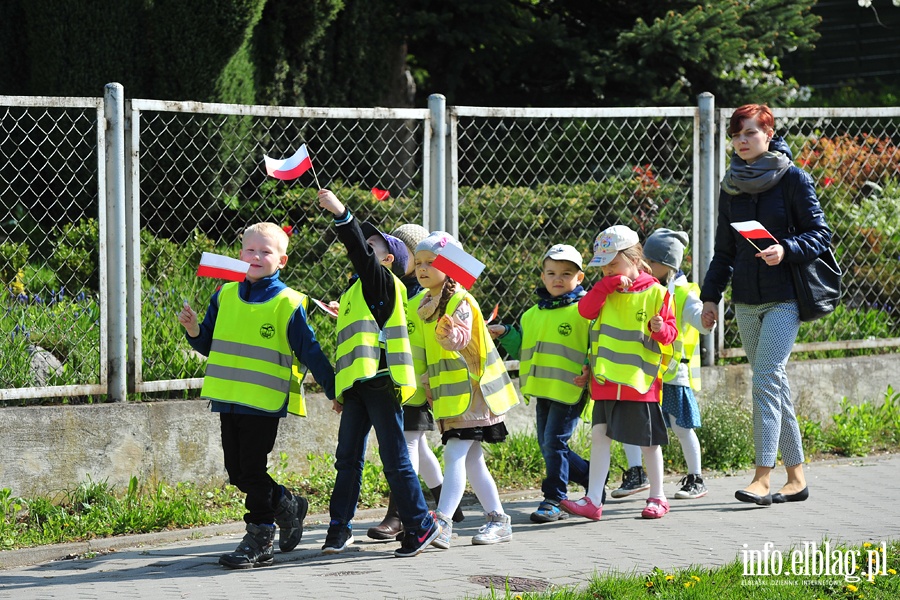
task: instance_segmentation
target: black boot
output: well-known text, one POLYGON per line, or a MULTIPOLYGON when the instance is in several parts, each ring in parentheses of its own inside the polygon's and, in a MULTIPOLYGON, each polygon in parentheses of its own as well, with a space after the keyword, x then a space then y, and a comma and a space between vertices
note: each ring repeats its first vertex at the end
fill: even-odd
POLYGON ((275 525, 256 525, 249 522, 246 526, 247 532, 241 542, 233 553, 222 555, 219 559, 219 564, 232 569, 245 569, 272 565, 274 557, 273 541, 275 536, 275 525))
POLYGON ((392 495, 389 498, 389 504, 387 509, 387 513, 380 524, 367 530, 368 537, 377 540, 393 540, 402 530, 402 526, 398 510, 392 495))
MULTIPOLYGON (((461 510, 460 506, 457 506, 454 513, 453 512, 452 520, 455 524, 463 521, 465 517, 461 510)), ((439 485, 434 488, 431 488, 430 490, 435 500, 436 508, 440 498, 441 493, 442 485, 439 485)))
POLYGON ((300 496, 295 496, 282 486, 283 494, 275 508, 275 521, 279 528, 279 547, 282 552, 292 551, 301 541, 303 533, 303 522, 308 511, 308 500, 300 496))

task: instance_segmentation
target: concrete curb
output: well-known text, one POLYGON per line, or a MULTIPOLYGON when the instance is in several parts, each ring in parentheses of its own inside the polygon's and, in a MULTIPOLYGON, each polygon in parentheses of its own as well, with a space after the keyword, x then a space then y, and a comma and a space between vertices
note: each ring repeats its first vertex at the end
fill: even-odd
MULTIPOLYGON (((237 535, 244 531, 244 522, 234 522, 187 529, 170 530, 144 534, 126 535, 69 543, 33 547, 14 550, 0 551, 0 570, 34 565, 53 561, 73 559, 88 554, 105 554, 120 550, 154 546, 181 541, 227 535, 237 535)), ((830 458, 815 461, 814 464, 821 466, 850 464, 864 461, 871 462, 891 458, 894 454, 875 454, 864 457, 830 458)), ((528 489, 503 492, 499 495, 504 502, 534 498, 537 503, 541 497, 540 489, 528 489)), ((365 522, 377 520, 383 516, 385 507, 357 510, 355 521, 365 522)), ((705 473, 704 478, 709 479, 749 475, 752 471, 747 470, 725 473, 705 473)), ((305 524, 310 525, 328 523, 329 514, 308 515, 305 524)), ((461 502, 465 506, 477 504, 477 499, 468 491, 461 502)), ((680 480, 680 474, 664 478, 668 485, 680 480)))

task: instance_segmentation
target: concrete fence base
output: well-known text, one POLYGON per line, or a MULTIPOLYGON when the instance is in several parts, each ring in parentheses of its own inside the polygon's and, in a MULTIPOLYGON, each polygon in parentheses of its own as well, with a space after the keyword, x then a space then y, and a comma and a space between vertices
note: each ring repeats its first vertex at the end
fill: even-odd
MULTIPOLYGON (((0 408, 0 444, 5 458, 0 463, 0 488, 8 488, 16 496, 48 495, 70 489, 89 478, 123 488, 134 475, 141 481, 220 483, 225 480, 218 417, 209 411, 206 400, 146 402, 136 402, 82 406, 0 408)), ((856 403, 864 401, 880 403, 888 386, 900 387, 900 354, 854 358, 789 362, 788 375, 799 414, 824 422, 836 412, 843 396, 856 403)), ((307 465, 306 455, 334 454, 339 418, 331 409, 331 403, 322 395, 313 394, 307 400, 309 415, 306 419, 290 417, 282 421, 271 463, 276 465, 281 452, 287 453, 289 470, 304 471, 307 465)), ((747 366, 703 367, 703 390, 697 395, 701 403, 727 400, 750 404, 752 374, 747 366)), ((507 426, 512 432, 534 429, 534 406, 519 405, 508 413, 507 426)), ((378 443, 372 434, 369 446, 370 454, 378 443)), ((436 432, 431 437, 432 445, 440 444, 436 432)))

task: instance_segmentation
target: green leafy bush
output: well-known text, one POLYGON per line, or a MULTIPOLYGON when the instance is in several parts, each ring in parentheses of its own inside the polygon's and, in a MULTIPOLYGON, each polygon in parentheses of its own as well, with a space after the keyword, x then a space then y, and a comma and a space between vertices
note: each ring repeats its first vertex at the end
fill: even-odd
POLYGON ((11 283, 16 277, 19 271, 25 268, 29 255, 29 249, 27 244, 5 241, 0 244, 0 284, 7 285, 11 283))
POLYGON ((99 229, 97 221, 92 219, 83 219, 77 223, 71 223, 64 226, 61 234, 49 258, 49 265, 56 271, 59 282, 71 290, 79 290, 88 289, 95 292, 99 291, 99 229))

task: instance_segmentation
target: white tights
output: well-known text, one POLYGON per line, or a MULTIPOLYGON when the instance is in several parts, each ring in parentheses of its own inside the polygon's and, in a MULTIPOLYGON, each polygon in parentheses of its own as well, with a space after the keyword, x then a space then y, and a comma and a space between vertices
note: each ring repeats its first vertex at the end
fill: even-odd
MULTIPOLYGON (((586 496, 596 507, 601 505, 603 489, 609 470, 611 458, 611 439, 606 435, 607 425, 603 423, 592 426, 591 432, 592 442, 588 492, 586 496)), ((648 497, 665 499, 663 488, 663 462, 661 446, 639 447, 646 465, 646 471, 651 485, 648 497)))
POLYGON ((429 445, 424 431, 404 431, 404 436, 413 470, 420 475, 428 488, 432 489, 443 484, 443 477, 439 462, 429 445))
POLYGON ((496 484, 485 463, 481 442, 452 438, 447 441, 444 451, 444 480, 438 508, 443 515, 452 515, 462 500, 467 478, 485 513, 497 512, 502 514, 503 510, 496 484))

